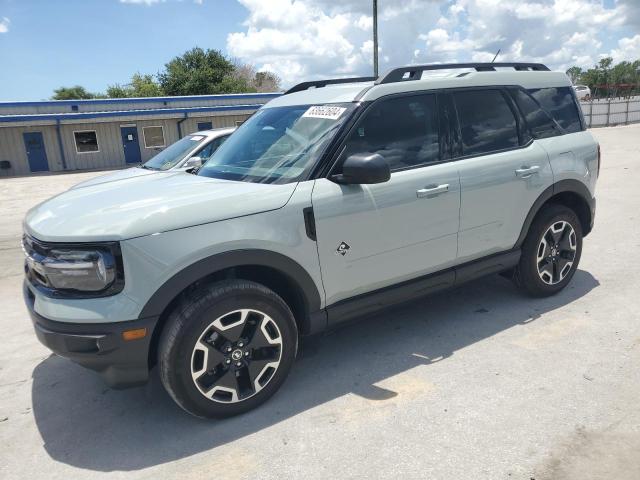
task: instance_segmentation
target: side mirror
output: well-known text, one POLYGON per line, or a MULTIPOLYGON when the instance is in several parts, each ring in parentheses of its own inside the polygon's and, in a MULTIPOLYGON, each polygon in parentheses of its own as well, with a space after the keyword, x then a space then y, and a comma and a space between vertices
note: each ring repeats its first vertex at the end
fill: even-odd
POLYGON ((365 154, 354 154, 349 156, 344 162, 342 166, 342 174, 332 176, 331 180, 341 184, 371 184, 384 183, 390 179, 390 169, 388 164, 384 158, 379 154, 373 154, 367 153, 365 154))
POLYGON ((201 166, 202 166, 202 158, 198 156, 194 156, 194 157, 189 158, 185 163, 182 168, 186 169, 197 168, 201 166))

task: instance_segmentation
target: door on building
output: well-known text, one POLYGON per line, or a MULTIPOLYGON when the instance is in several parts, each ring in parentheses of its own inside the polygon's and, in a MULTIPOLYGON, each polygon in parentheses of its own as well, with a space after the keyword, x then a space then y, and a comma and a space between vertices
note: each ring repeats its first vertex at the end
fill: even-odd
POLYGON ((49 167, 45 149, 43 137, 41 132, 25 132, 23 135, 29 166, 31 172, 49 171, 49 167))
POLYGON ((121 126, 121 134, 126 164, 141 163, 141 155, 138 137, 137 126, 121 126))
POLYGON ((210 122, 198 122, 197 125, 197 130, 199 131, 208 130, 212 129, 212 122, 208 121, 210 122))

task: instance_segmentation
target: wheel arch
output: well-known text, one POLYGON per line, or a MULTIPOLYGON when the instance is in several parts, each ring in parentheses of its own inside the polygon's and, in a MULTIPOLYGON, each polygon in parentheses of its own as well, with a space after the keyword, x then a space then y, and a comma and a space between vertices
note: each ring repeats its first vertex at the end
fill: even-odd
POLYGON ((300 334, 311 334, 326 328, 326 313, 321 308, 321 296, 311 276, 299 263, 284 255, 272 251, 247 249, 227 252, 210 256, 192 264, 177 273, 163 284, 150 298, 141 311, 139 318, 158 317, 158 321, 154 329, 149 356, 150 366, 155 363, 157 343, 169 314, 181 299, 193 288, 203 284, 229 278, 238 278, 255 281, 273 290, 282 297, 293 311, 300 334))
POLYGON ((584 237, 590 232, 593 225, 595 202, 588 189, 584 184, 577 180, 562 180, 547 188, 536 200, 528 213, 519 236, 514 247, 521 247, 528 233, 530 226, 537 215, 545 205, 552 203, 564 205, 574 210, 580 221, 584 237))

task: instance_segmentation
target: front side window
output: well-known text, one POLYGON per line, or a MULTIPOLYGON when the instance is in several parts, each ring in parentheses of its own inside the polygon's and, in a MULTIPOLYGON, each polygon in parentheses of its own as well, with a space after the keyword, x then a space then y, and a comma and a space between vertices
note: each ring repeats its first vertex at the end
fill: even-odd
POLYGON ((159 148, 165 146, 164 132, 162 126, 150 126, 148 127, 143 127, 143 134, 144 138, 145 148, 159 148))
POLYGON ((381 100, 370 107, 348 137, 343 159, 352 154, 369 153, 379 153, 387 162, 392 171, 396 171, 433 163, 440 160, 438 111, 435 94, 425 94, 381 100))
POLYGON ((175 166, 186 157, 188 153, 193 151, 201 145, 206 140, 206 136, 194 134, 195 135, 189 135, 174 143, 157 154, 144 164, 143 163, 142 168, 153 170, 167 170, 175 166))
POLYGON ((463 155, 476 155, 499 151, 519 146, 518 130, 515 117, 502 92, 498 90, 483 90, 473 91, 461 91, 453 93, 458 115, 462 139, 463 155))
POLYGON ((559 124, 567 133, 572 133, 582 131, 582 125, 577 105, 571 87, 553 87, 551 88, 531 89, 529 91, 536 100, 559 124))
POLYGON ((348 118, 356 106, 353 102, 343 104, 305 105, 265 108, 258 111, 252 116, 222 144, 205 165, 199 170, 198 175, 229 180, 274 184, 289 183, 298 180, 313 167, 339 128, 348 118))
POLYGON ((77 153, 83 153, 98 152, 99 149, 96 131, 78 131, 74 132, 74 137, 76 149, 77 153))
POLYGON ((211 157, 220 146, 230 135, 224 135, 214 139, 198 152, 195 154, 202 159, 203 163, 211 157))

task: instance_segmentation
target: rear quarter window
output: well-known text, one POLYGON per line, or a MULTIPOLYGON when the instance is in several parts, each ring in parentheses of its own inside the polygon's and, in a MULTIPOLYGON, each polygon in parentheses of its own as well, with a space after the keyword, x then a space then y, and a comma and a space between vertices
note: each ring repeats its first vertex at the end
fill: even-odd
POLYGON ((538 139, 546 138, 560 135, 563 133, 554 120, 536 101, 530 94, 520 89, 513 89, 511 93, 519 110, 524 118, 533 138, 538 139))
POLYGON ((552 87, 550 88, 532 89, 528 91, 535 99, 558 123, 567 133, 572 133, 582 131, 583 129, 577 104, 571 87, 552 87))

